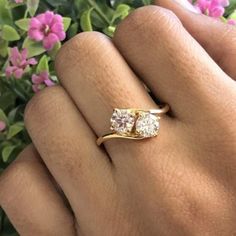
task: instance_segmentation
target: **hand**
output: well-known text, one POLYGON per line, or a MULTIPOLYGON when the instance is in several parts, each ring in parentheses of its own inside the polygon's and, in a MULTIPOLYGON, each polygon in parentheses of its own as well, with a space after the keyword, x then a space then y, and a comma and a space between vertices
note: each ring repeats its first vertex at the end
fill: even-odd
POLYGON ((0 188, 0 202, 21 235, 51 236, 56 235, 105 235, 110 236, 127 235, 131 236, 172 235, 233 235, 236 231, 236 85, 235 53, 236 47, 236 28, 200 15, 192 13, 170 0, 159 0, 158 4, 175 12, 179 19, 170 11, 156 6, 145 7, 135 11, 118 27, 113 41, 99 33, 82 33, 67 43, 61 50, 57 58, 56 68, 62 85, 46 89, 35 96, 26 109, 25 122, 37 151, 31 146, 26 149, 1 177, 0 188), (105 143, 105 148, 97 147, 95 138, 109 131, 109 121, 113 108, 132 107, 148 109, 157 106, 147 93, 138 78, 142 79, 157 98, 169 104, 171 108, 171 113, 163 117, 158 137, 141 141, 113 140, 105 143))

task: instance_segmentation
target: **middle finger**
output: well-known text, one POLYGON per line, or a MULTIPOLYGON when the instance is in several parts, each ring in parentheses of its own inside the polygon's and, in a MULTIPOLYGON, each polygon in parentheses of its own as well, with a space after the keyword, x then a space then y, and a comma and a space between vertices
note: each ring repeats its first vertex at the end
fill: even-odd
POLYGON ((222 94, 224 97, 225 102, 230 104, 234 97, 234 81, 227 75, 222 70, 212 59, 193 37, 188 33, 179 20, 171 11, 157 6, 147 6, 138 9, 131 14, 121 23, 116 31, 114 38, 114 42, 121 53, 128 62, 141 77, 151 90, 163 100, 169 103, 176 118, 186 123, 194 123, 199 124, 199 114, 201 114, 202 121, 208 119, 210 113, 215 114, 223 111, 219 105, 222 100, 222 94), (227 96, 223 95, 221 91, 227 92, 227 96))
MULTIPOLYGON (((155 103, 148 94, 141 83, 132 71, 109 39, 105 36, 96 32, 80 34, 63 46, 57 57, 56 64, 57 72, 60 78, 61 83, 71 96, 88 122, 95 131, 98 137, 109 131, 109 120, 111 116, 113 108, 129 108, 152 109, 157 107, 155 103)), ((106 145, 108 151, 111 156, 115 154, 125 156, 124 150, 127 148, 131 154, 132 148, 136 148, 138 144, 146 142, 132 142, 132 145, 124 146, 129 142, 125 141, 113 140, 111 145, 106 145), (120 145, 122 145, 122 150, 120 145)), ((171 122, 170 118, 165 117, 160 124, 167 127, 171 122)), ((159 141, 163 135, 160 131, 159 141)))

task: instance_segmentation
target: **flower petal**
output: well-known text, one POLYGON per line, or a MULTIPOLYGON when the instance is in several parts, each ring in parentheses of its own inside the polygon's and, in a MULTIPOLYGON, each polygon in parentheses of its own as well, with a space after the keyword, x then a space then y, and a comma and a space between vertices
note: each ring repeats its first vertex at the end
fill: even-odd
POLYGON ((55 84, 52 80, 48 79, 47 79, 43 82, 49 87, 56 85, 55 84))
POLYGON ((32 82, 35 84, 40 84, 44 82, 44 78, 39 75, 33 74, 32 77, 32 82))
POLYGON ((10 52, 10 56, 9 58, 12 64, 12 65, 16 66, 18 65, 18 61, 21 59, 21 55, 17 47, 13 47, 15 48, 11 48, 10 52))
POLYGON ((5 70, 6 77, 8 78, 12 75, 15 68, 16 67, 11 66, 7 66, 5 70))
POLYGON ((55 44, 56 43, 60 40, 59 39, 57 35, 53 33, 51 33, 46 37, 45 37, 43 41, 43 45, 46 50, 51 50, 55 44))
POLYGON ((226 7, 230 5, 230 4, 229 0, 220 0, 220 2, 221 6, 226 7))
POLYGON ((45 24, 50 26, 52 22, 54 17, 54 13, 51 11, 46 11, 44 14, 45 20, 45 24))
POLYGON ((43 32, 37 29, 29 29, 28 34, 29 38, 32 39, 36 41, 42 41, 44 37, 44 36, 43 32))
POLYGON ((26 48, 23 48, 21 52, 21 60, 26 60, 27 59, 28 51, 26 48))
POLYGON ((223 7, 219 6, 217 7, 216 7, 210 10, 209 15, 209 16, 213 17, 218 18, 222 16, 223 16, 223 15, 225 11, 225 9, 223 7))
POLYGON ((51 32, 56 34, 60 40, 60 41, 64 40, 66 36, 64 31, 64 27, 63 24, 59 23, 55 23, 51 28, 51 32))
POLYGON ((60 41, 63 41, 66 37, 66 33, 64 31, 60 31, 62 32, 57 33, 57 35, 60 41))
POLYGON ((40 76, 45 80, 49 79, 49 73, 46 71, 44 71, 40 73, 40 76))
POLYGON ((53 24, 58 23, 64 24, 63 23, 63 19, 61 15, 57 14, 55 14, 53 18, 53 24))
POLYGON ((236 25, 236 20, 232 19, 229 19, 227 23, 231 25, 236 25))
POLYGON ((15 78, 17 79, 21 79, 24 73, 24 70, 20 68, 17 68, 13 73, 15 78))
POLYGON ((31 18, 29 26, 30 29, 40 29, 42 27, 42 23, 39 21, 37 17, 32 17, 34 18, 31 18))
POLYGON ((27 60, 23 59, 25 60, 20 61, 17 66, 19 67, 17 68, 25 68, 27 65, 27 60))
POLYGON ((36 93, 40 91, 40 87, 39 89, 40 86, 38 84, 34 84, 33 86, 32 84, 32 90, 36 93))
POLYGON ((6 127, 6 123, 5 122, 0 120, 0 132, 4 131, 6 127))
POLYGON ((27 60, 27 64, 30 65, 36 65, 38 63, 36 59, 35 58, 31 58, 27 60))
POLYGON ((203 14, 206 10, 207 9, 209 8, 210 2, 207 0, 197 0, 195 5, 200 9, 203 14))

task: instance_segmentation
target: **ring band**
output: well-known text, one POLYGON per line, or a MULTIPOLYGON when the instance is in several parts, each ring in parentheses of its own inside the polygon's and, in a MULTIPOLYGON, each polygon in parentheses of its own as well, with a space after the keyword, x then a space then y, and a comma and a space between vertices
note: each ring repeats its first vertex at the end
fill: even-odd
POLYGON ((123 139, 140 140, 157 136, 160 128, 160 115, 164 114, 168 112, 170 108, 168 104, 165 105, 157 109, 141 110, 143 109, 122 109, 114 108, 112 116, 110 121, 111 123, 111 127, 112 133, 107 134, 98 138, 97 141, 97 145, 99 146, 106 141, 117 138, 123 139))

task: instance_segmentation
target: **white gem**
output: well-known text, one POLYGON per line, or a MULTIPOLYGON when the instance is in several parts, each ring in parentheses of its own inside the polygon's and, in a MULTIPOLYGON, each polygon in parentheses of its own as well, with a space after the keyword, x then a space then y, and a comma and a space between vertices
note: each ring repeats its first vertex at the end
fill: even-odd
POLYGON ((131 132, 134 126, 135 120, 135 114, 130 111, 126 109, 115 109, 112 115, 111 120, 111 130, 112 130, 120 134, 124 134, 129 133, 131 132))
POLYGON ((136 122, 136 132, 143 137, 152 137, 157 135, 159 130, 160 125, 159 124, 159 118, 156 116, 149 113, 142 113, 144 114, 140 114, 139 117, 136 122))

